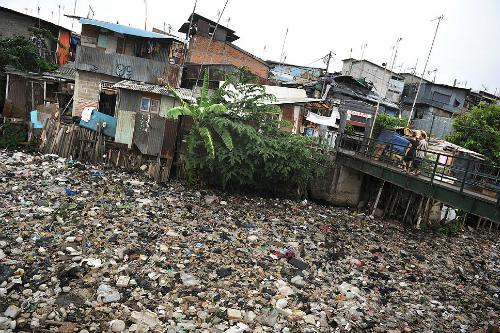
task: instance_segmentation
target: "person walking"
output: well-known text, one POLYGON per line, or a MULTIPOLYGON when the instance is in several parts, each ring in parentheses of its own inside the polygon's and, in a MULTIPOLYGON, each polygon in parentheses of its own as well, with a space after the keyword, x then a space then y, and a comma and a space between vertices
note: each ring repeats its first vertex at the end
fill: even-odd
POLYGON ((405 172, 409 172, 412 165, 412 163, 415 159, 418 141, 414 138, 412 137, 408 139, 409 141, 409 146, 407 149, 403 158, 403 169, 405 172))
POLYGON ((418 144, 416 149, 415 158, 413 162, 413 170, 414 168, 413 174, 415 175, 419 175, 420 173, 419 168, 425 158, 428 147, 427 136, 425 132, 422 132, 422 137, 418 140, 418 144))

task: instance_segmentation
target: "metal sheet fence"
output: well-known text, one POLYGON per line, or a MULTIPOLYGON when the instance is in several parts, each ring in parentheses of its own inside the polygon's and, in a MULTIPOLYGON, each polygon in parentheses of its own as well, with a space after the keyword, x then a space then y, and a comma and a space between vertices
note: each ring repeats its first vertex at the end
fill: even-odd
POLYGON ((436 116, 432 115, 433 116, 428 116, 421 119, 414 119, 413 122, 416 129, 423 130, 435 137, 442 138, 440 139, 445 139, 449 134, 453 133, 454 129, 452 123, 452 119, 450 118, 436 116))

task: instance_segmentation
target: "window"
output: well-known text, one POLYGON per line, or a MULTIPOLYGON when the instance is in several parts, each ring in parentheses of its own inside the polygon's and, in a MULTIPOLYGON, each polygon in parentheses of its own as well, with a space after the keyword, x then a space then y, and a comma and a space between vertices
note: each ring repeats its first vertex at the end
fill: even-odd
POLYGON ((144 112, 149 112, 158 113, 160 109, 160 100, 146 97, 142 97, 141 100, 140 110, 144 112))
POLYGON ((150 104, 150 112, 158 113, 159 111, 160 100, 156 99, 151 99, 150 104))
POLYGON ((434 91, 432 96, 432 100, 437 102, 445 104, 449 104, 450 102, 451 96, 435 91, 434 91))
POLYGON ((146 112, 150 111, 149 110, 150 100, 151 99, 143 97, 141 100, 141 105, 140 110, 146 112))

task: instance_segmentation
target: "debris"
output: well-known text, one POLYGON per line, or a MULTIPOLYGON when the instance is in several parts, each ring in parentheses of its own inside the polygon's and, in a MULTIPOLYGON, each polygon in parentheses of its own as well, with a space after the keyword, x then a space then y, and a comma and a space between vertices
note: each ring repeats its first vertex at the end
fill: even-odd
POLYGON ((228 308, 227 311, 227 315, 228 319, 233 320, 241 320, 242 318, 242 314, 240 310, 236 309, 228 308))
POLYGON ((109 285, 105 284, 102 284, 98 287, 97 292, 97 301, 107 303, 115 302, 119 300, 120 300, 121 296, 119 292, 114 289, 109 285))
POLYGON ((386 332, 393 329, 402 332, 471 332, 479 328, 484 332, 497 321, 500 272, 500 254, 497 234, 483 234, 465 231, 454 238, 404 227, 397 221, 370 220, 364 215, 354 215, 347 209, 285 199, 223 193, 218 191, 195 189, 175 180, 162 187, 149 181, 143 174, 90 166, 76 167, 74 162, 51 155, 32 155, 0 151, 0 304, 0 330, 54 332, 230 332, 386 332), (66 187, 77 193, 71 197, 65 193, 66 187))

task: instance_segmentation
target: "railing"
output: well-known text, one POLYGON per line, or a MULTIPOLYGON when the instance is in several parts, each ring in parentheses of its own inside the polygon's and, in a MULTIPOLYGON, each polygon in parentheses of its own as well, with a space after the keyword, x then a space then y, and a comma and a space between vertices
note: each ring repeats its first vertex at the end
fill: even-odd
MULTIPOLYGON (((420 160, 416 159, 419 163, 415 170, 417 171, 419 176, 423 176, 431 183, 445 183, 454 186, 461 194, 465 191, 472 192, 495 199, 500 207, 500 167, 485 161, 468 157, 459 156, 431 150, 417 150, 418 151, 424 152, 424 158, 420 160)), ((369 139, 359 135, 347 134, 339 134, 337 141, 337 151, 347 151, 383 164, 394 167, 401 168, 401 172, 405 172, 403 169, 403 158, 406 151, 406 146, 389 142, 383 142, 373 139, 369 139)))

